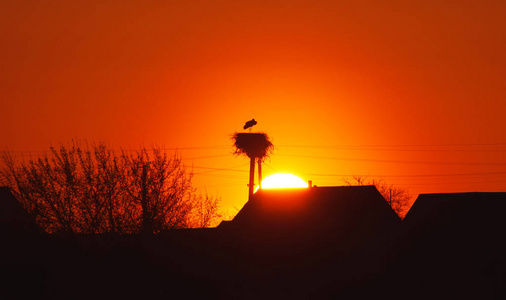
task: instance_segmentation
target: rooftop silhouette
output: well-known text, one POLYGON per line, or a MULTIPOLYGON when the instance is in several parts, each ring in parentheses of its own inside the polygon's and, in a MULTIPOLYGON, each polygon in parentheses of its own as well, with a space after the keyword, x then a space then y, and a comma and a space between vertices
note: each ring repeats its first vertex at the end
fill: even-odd
POLYGON ((469 193, 420 195, 402 222, 374 186, 316 187, 304 189, 259 190, 244 206, 233 220, 223 222, 217 228, 168 230, 155 235, 125 235, 105 234, 58 237, 48 235, 43 239, 24 239, 8 238, 24 232, 33 232, 33 222, 21 209, 7 188, 0 188, 4 245, 1 255, 3 273, 12 275, 7 292, 11 294, 21 293, 21 286, 26 283, 35 287, 28 296, 42 296, 54 299, 65 298, 76 291, 84 291, 76 298, 102 297, 152 297, 182 295, 191 297, 244 298, 308 298, 349 297, 358 299, 382 296, 393 298, 460 297, 469 296, 482 299, 496 299, 506 296, 506 250, 502 238, 506 225, 502 214, 506 205, 506 193, 469 193))
POLYGON ((20 202, 13 195, 8 187, 0 187, 0 228, 1 234, 17 235, 18 234, 34 234, 41 233, 41 229, 37 226, 35 221, 22 206, 20 202))

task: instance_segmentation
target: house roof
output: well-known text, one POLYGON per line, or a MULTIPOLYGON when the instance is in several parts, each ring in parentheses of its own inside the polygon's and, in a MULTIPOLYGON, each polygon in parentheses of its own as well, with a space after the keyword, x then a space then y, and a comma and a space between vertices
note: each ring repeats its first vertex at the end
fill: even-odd
POLYGON ((17 234, 22 233, 24 234, 39 233, 40 229, 32 218, 12 193, 8 187, 0 187, 0 232, 6 234, 17 234))
POLYGON ((449 261, 453 261, 456 265, 460 264, 464 265, 484 263, 484 258, 503 260, 506 247, 501 238, 506 230, 506 219, 504 215, 506 208, 506 193, 496 193, 474 192, 472 193, 426 194, 420 195, 413 205, 403 221, 401 234, 401 249, 412 257, 411 263, 420 262, 426 265, 441 263, 449 265, 449 261))
POLYGON ((503 215, 506 210, 506 193, 502 192, 473 192, 471 193, 421 194, 414 203, 404 220, 405 227, 438 227, 439 229, 446 228, 468 228, 466 227, 481 228, 497 226, 500 224, 506 225, 506 220, 503 215))
POLYGON ((339 220, 349 222, 358 219, 365 219, 369 222, 380 219, 399 219, 395 213, 374 186, 339 186, 337 187, 323 187, 280 189, 266 189, 258 191, 245 205, 232 221, 235 224, 260 226, 265 225, 279 225, 290 222, 306 222, 317 217, 319 223, 332 222, 339 220))
POLYGON ((264 237, 268 236, 288 238, 300 240, 332 240, 337 242, 347 240, 367 240, 372 236, 382 233, 392 231, 392 228, 400 225, 400 219, 391 208, 374 186, 342 186, 340 187, 319 187, 292 189, 283 189, 261 190, 253 195, 252 199, 246 203, 233 220, 224 224, 223 229, 239 231, 244 237, 244 232, 249 232, 248 237, 260 236, 264 237))

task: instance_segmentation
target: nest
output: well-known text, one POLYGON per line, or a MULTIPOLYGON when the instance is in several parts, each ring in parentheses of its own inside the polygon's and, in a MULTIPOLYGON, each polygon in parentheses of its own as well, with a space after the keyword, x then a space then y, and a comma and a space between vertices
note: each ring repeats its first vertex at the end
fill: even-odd
POLYGON ((272 151, 274 147, 267 134, 263 133, 237 133, 237 132, 233 134, 232 139, 234 142, 235 149, 234 154, 237 155, 245 155, 251 158, 263 158, 269 155, 272 151))

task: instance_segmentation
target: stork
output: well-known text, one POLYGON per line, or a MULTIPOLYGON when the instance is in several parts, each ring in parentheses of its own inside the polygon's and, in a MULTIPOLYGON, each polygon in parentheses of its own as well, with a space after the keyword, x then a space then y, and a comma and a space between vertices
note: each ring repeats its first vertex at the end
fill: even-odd
POLYGON ((245 131, 248 128, 250 128, 258 123, 257 122, 255 119, 251 119, 251 120, 246 122, 243 128, 244 128, 245 131))

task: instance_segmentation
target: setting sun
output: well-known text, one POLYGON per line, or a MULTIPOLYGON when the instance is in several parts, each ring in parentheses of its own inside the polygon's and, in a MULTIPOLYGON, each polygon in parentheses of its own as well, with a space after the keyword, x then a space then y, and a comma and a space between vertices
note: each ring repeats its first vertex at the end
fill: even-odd
POLYGON ((288 188, 308 188, 308 183, 296 176, 292 174, 286 173, 278 173, 269 176, 262 180, 262 188, 265 189, 288 188))

